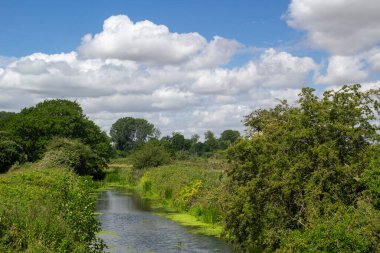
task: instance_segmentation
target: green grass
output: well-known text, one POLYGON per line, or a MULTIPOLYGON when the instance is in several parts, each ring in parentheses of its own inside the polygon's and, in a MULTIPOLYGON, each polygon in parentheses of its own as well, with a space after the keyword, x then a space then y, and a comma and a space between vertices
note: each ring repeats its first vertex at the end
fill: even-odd
POLYGON ((111 162, 104 181, 106 186, 125 186, 134 188, 141 196, 152 200, 152 208, 161 215, 180 223, 185 226, 189 227, 191 232, 215 236, 220 236, 222 229, 220 224, 221 208, 220 204, 223 194, 222 184, 223 176, 223 172, 227 166, 225 162, 220 160, 199 158, 198 159, 183 161, 177 161, 171 164, 139 171, 134 171, 131 166, 128 159, 119 159, 111 162))
POLYGON ((90 194, 94 188, 93 181, 88 177, 79 177, 69 170, 57 169, 47 169, 35 168, 30 164, 27 168, 22 168, 0 175, 0 252, 78 252, 101 252, 104 245, 96 236, 99 226, 94 209, 95 198, 90 194))

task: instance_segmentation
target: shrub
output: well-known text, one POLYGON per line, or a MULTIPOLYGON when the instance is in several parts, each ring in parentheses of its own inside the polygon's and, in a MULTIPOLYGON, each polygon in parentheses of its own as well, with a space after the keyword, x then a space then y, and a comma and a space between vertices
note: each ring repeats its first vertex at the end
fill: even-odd
POLYGON ((19 145, 13 140, 6 133, 0 132, 0 173, 6 172, 15 162, 24 160, 23 159, 23 154, 21 146, 19 145))
POLYGON ((26 168, 22 168, 15 172, 10 172, 0 176, 0 252, 8 253, 19 252, 43 252, 50 253, 61 252, 94 253, 103 252, 104 243, 96 237, 96 233, 101 229, 94 213, 95 198, 91 193, 94 189, 94 182, 89 177, 79 177, 69 170, 55 169, 39 169, 34 166, 26 168))
POLYGON ((246 117, 247 136, 229 149, 229 156, 234 165, 228 172, 230 181, 228 188, 231 194, 226 200, 224 219, 227 237, 234 243, 241 246, 245 250, 261 250, 265 252, 273 252, 277 250, 281 252, 331 252, 334 246, 339 252, 366 252, 378 250, 380 244, 378 239, 379 227, 368 225, 380 221, 379 213, 360 208, 359 201, 363 206, 372 204, 371 210, 379 207, 379 159, 375 159, 379 153, 380 127, 375 123, 379 121, 380 105, 380 89, 362 92, 359 85, 343 86, 339 91, 326 91, 321 99, 315 96, 313 89, 305 88, 301 92, 297 106, 289 106, 285 100, 274 108, 257 110, 246 117), (372 220, 368 221, 369 213, 372 213, 372 220))
POLYGON ((149 142, 143 146, 139 149, 134 151, 131 155, 131 158, 134 169, 141 169, 151 167, 155 167, 166 164, 170 163, 170 154, 165 148, 158 144, 151 142, 149 142))
POLYGON ((65 138, 53 138, 47 146, 47 150, 39 164, 42 167, 47 167, 70 168, 74 170, 78 175, 88 175, 93 176, 94 179, 100 179, 104 178, 104 173, 102 169, 107 165, 103 161, 89 146, 84 144, 78 140, 69 139, 65 138))

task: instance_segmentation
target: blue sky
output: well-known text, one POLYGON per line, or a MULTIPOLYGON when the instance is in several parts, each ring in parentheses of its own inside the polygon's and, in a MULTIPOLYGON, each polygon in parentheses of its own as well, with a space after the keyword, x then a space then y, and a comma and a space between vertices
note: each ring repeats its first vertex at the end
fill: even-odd
POLYGON ((76 100, 82 105, 86 114, 107 131, 118 118, 126 116, 146 118, 160 128, 163 135, 178 131, 188 136, 212 130, 217 134, 226 129, 245 130, 240 120, 253 110, 273 106, 282 98, 294 103, 302 87, 312 86, 320 93, 327 89, 337 89, 341 84, 362 83, 365 89, 380 86, 380 0, 341 0, 319 1, 310 0, 204 1, 196 0, 136 1, 109 0, 57 1, 40 0, 34 1, 0 1, 0 110, 16 111, 46 99, 61 98, 76 100))
POLYGON ((257 47, 278 47, 293 41, 297 35, 297 31, 289 28, 281 17, 286 12, 289 1, 283 0, 264 0, 206 1, 199 0, 189 1, 180 0, 162 1, 153 0, 147 1, 127 1, 117 0, 103 1, 85 0, 77 1, 73 0, 61 1, 42 0, 32 1, 9 0, 0 2, 0 30, 2 34, 0 42, 0 55, 21 57, 35 52, 54 53, 67 52, 75 49, 78 45, 82 36, 87 33, 95 33, 100 31, 104 20, 113 15, 124 14, 136 21, 146 19, 158 24, 164 24, 169 27, 171 31, 181 33, 198 32, 208 39, 216 35, 236 40, 247 45, 253 45, 257 47))

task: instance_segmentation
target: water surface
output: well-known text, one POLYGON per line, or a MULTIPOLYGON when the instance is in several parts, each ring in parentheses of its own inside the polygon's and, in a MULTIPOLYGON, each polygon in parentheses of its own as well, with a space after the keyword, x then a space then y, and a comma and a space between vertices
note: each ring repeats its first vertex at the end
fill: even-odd
POLYGON ((97 203, 97 212, 103 213, 99 217, 102 227, 103 233, 99 234, 99 237, 103 238, 109 247, 109 252, 120 253, 139 253, 154 252, 158 253, 185 252, 221 252, 226 253, 233 252, 229 246, 224 242, 217 238, 209 236, 190 233, 188 228, 181 225, 166 218, 160 216, 151 211, 149 201, 142 199, 136 194, 132 192, 121 192, 114 190, 108 190, 101 193, 97 203))

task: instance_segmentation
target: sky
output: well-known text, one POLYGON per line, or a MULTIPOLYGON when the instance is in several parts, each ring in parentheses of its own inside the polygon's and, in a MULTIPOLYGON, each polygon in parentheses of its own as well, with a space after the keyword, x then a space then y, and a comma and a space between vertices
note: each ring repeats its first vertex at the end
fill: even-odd
POLYGON ((270 107, 285 99, 293 105, 302 87, 314 87, 319 94, 328 89, 337 89, 344 84, 362 83, 364 89, 380 86, 380 1, 376 0, 224 0, 195 0, 191 1, 179 0, 69 0, 63 1, 41 0, 0 0, 0 111, 18 111, 47 99, 61 98, 79 101, 87 116, 108 132, 113 123, 121 117, 132 117, 145 118, 161 130, 163 136, 179 131, 189 137, 194 134, 202 135, 206 130, 211 130, 218 135, 225 129, 245 130, 242 121, 246 115, 257 109, 270 107))

